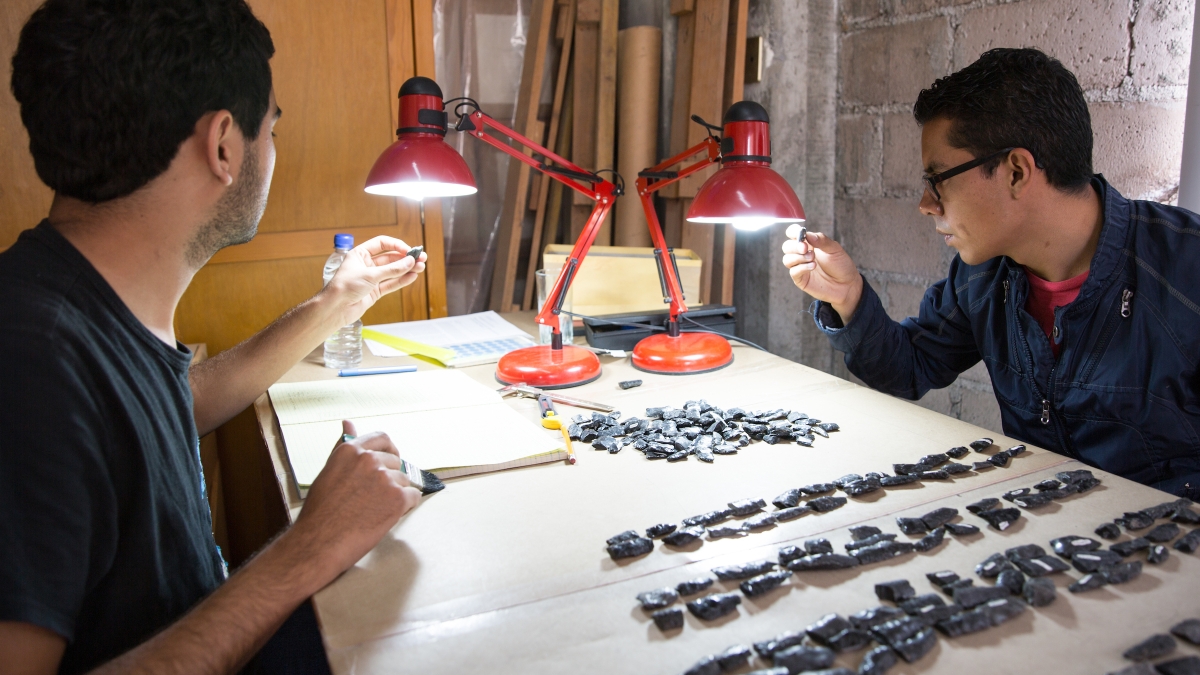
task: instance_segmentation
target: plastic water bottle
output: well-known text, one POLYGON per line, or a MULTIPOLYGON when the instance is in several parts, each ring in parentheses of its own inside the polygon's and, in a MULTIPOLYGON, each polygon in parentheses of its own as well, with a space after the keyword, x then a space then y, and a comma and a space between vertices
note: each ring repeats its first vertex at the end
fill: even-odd
MULTIPOLYGON (((337 369, 352 368, 358 367, 362 361, 362 322, 359 320, 342 328, 325 340, 324 349, 324 360, 326 367, 337 369)), ((353 234, 336 234, 334 238, 335 249, 326 261, 323 271, 323 283, 327 285, 340 267, 345 257, 354 245, 353 234)))

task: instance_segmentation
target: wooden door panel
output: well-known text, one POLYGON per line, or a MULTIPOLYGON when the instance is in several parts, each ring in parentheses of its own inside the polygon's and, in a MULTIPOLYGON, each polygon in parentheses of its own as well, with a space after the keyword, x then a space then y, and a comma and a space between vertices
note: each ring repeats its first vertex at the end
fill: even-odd
POLYGON ((392 200, 364 193, 362 185, 374 159, 393 139, 387 36, 387 15, 384 0, 343 0, 332 5, 326 0, 254 0, 249 4, 270 30, 277 50, 272 62, 274 89, 283 115, 276 127, 278 155, 270 200, 260 225, 261 233, 396 223, 396 210, 392 200))
POLYGON ((28 151, 29 139, 19 115, 19 107, 9 87, 11 74, 10 59, 16 47, 20 30, 42 0, 4 0, 0 5, 0 55, 4 80, 0 92, 0 153, 0 250, 4 250, 15 242, 21 231, 34 227, 47 215, 53 194, 37 177, 32 157, 28 151))

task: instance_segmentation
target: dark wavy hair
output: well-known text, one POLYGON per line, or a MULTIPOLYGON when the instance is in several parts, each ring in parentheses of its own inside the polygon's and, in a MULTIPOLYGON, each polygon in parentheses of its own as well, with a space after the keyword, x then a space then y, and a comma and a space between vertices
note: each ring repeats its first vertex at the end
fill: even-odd
POLYGON ((39 178, 58 193, 95 204, 128 195, 164 172, 205 112, 228 109, 245 138, 255 140, 268 108, 271 80, 269 61, 275 51, 269 32, 243 0, 49 0, 34 12, 23 28, 13 60, 11 87, 30 138, 30 149, 39 178))
MULTIPOLYGON (((1088 185, 1093 174, 1092 163, 1093 136, 1089 111, 1081 88, 1074 75, 1057 60, 1036 49, 997 48, 987 51, 971 65, 938 80, 929 88, 921 91, 912 111, 919 125, 944 117, 952 122, 949 140, 953 146, 966 149, 979 158, 1011 146, 1028 149, 1053 186, 1064 192, 1076 192, 1088 185)), ((1004 158, 999 158, 982 166, 989 176, 1004 158)))

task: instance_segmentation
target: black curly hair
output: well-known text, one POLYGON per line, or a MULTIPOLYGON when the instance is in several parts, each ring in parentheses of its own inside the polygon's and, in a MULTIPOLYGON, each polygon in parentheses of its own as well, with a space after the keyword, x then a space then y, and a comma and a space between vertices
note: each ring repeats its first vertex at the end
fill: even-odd
MULTIPOLYGON (((952 122, 949 140, 953 146, 966 149, 979 158, 1011 147, 1025 148, 1033 155, 1038 167, 1045 171, 1049 183, 1062 191, 1073 193, 1087 187, 1093 175, 1092 162, 1093 137, 1089 111, 1081 88, 1075 76, 1057 60, 1036 49, 997 48, 986 52, 970 65, 933 83, 931 87, 921 91, 912 111, 919 125, 944 117, 952 122)), ((982 166, 989 176, 1004 158, 998 158, 982 166)))
POLYGON ((11 87, 30 138, 30 148, 39 177, 55 192, 95 204, 128 195, 165 171, 204 113, 228 109, 245 138, 255 140, 267 111, 271 86, 270 59, 275 50, 268 30, 254 15, 244 0, 49 0, 34 12, 23 28, 12 61, 11 87))

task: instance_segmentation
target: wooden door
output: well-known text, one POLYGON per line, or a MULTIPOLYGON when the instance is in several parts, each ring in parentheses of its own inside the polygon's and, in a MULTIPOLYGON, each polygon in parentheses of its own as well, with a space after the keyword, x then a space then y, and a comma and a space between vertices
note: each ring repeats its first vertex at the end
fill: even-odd
MULTIPOLYGON (((432 0, 250 0, 250 6, 271 31, 277 52, 271 62, 276 96, 284 115, 276 126, 278 157, 268 204, 255 240, 220 252, 197 274, 176 313, 176 336, 185 343, 206 343, 210 354, 218 353, 242 341, 319 290, 321 270, 335 233, 350 232, 360 242, 382 233, 425 246, 432 262, 420 281, 383 299, 363 317, 366 324, 446 316, 445 282, 440 207, 431 201, 423 211, 413 202, 365 194, 363 187, 366 175, 379 153, 394 140, 400 84, 415 74, 434 77, 432 0)), ((249 409, 217 431, 231 563, 244 560, 286 522, 284 514, 271 511, 263 493, 275 487, 252 413, 249 409)), ((2 88, 0 105, 0 249, 11 245, 21 231, 35 225, 47 212, 52 194, 35 175, 26 135, 8 85, 2 88)), ((8 64, 22 25, 41 0, 7 0, 0 4, 0 53, 8 64)))

